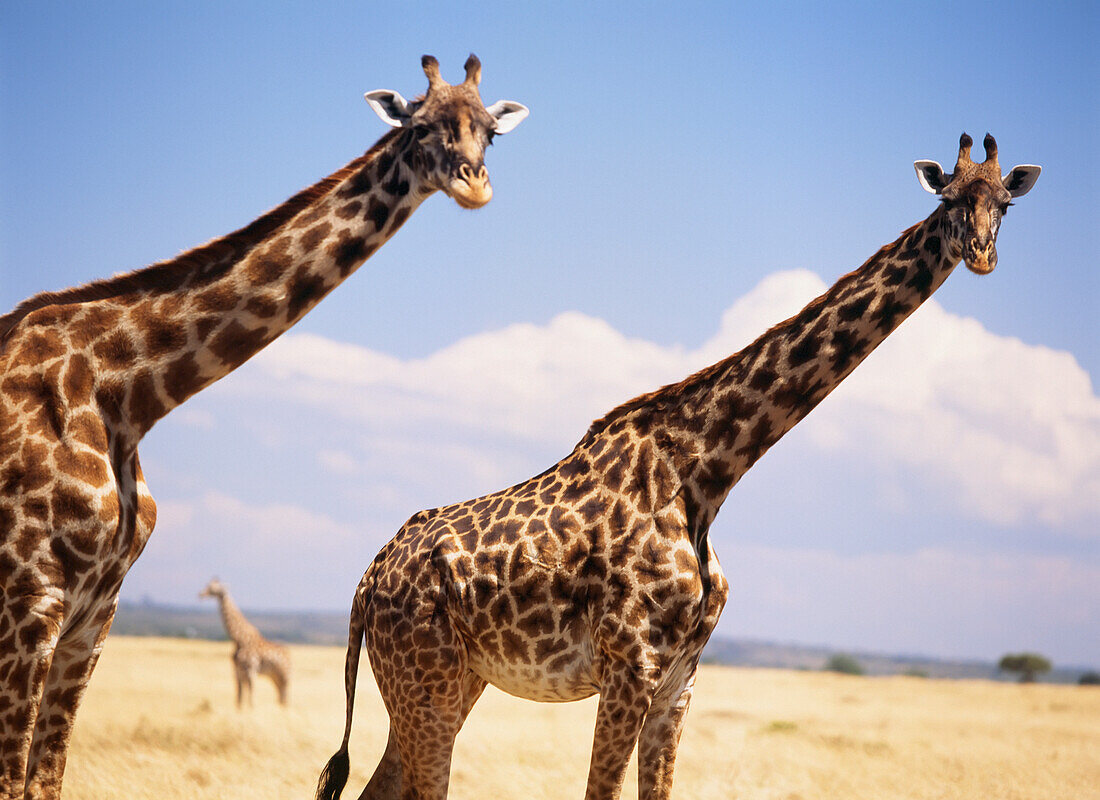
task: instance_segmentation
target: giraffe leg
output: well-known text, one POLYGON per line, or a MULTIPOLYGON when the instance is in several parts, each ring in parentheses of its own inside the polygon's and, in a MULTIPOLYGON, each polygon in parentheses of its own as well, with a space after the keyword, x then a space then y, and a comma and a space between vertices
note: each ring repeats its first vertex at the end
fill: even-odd
POLYGON ((361 798, 400 798, 404 800, 446 800, 454 740, 466 717, 487 683, 466 668, 466 650, 447 619, 434 614, 434 600, 422 605, 427 614, 411 614, 418 623, 380 630, 368 624, 368 649, 373 670, 391 721, 386 753, 361 798), (372 793, 376 789, 399 790, 394 794, 372 793))
POLYGON ((397 800, 401 797, 402 773, 400 755, 394 728, 391 723, 385 751, 372 776, 360 795, 359 800, 397 800))
POLYGON ((63 633, 56 648, 43 693, 28 764, 25 794, 27 798, 60 798, 69 742, 77 711, 98 659, 112 622, 117 604, 117 599, 107 605, 91 619, 63 633))
POLYGON ((695 677, 694 671, 683 687, 664 696, 655 696, 646 717, 638 742, 639 800, 666 800, 670 797, 676 756, 680 737, 692 695, 695 677))
POLYGON ((235 673, 237 688, 237 706, 239 710, 246 700, 249 707, 252 707, 252 689, 251 672, 246 664, 235 662, 235 673))
POLYGON ((601 689, 596 721, 593 750, 585 800, 615 800, 619 798, 629 759, 637 740, 650 704, 650 685, 636 676, 633 670, 623 669, 613 674, 601 689))
POLYGON ((445 713, 437 726, 440 736, 429 738, 423 735, 416 722, 405 726, 407 734, 410 727, 416 742, 408 748, 409 755, 403 759, 398 733, 398 727, 392 719, 385 754, 358 800, 403 800, 407 798, 446 798, 449 781, 450 763, 454 740, 463 723, 484 690, 486 682, 471 671, 465 670, 459 682, 460 703, 457 717, 448 726, 445 713), (403 761, 415 760, 418 764, 413 780, 403 782, 403 761))
POLYGON ((24 800, 36 724, 61 628, 62 614, 60 601, 48 595, 36 597, 21 597, 11 594, 6 597, 0 616, 0 800, 24 800))
POLYGON ((288 681, 285 676, 276 674, 272 676, 272 679, 275 683, 278 695, 278 701, 280 705, 286 706, 288 702, 288 681))

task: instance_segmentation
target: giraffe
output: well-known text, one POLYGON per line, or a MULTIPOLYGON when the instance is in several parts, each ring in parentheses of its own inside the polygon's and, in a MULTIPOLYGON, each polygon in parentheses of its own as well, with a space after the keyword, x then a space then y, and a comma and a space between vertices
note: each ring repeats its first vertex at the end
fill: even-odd
POLYGON ((526 106, 506 100, 484 107, 479 94, 481 63, 471 54, 463 83, 452 85, 442 79, 434 56, 421 59, 430 86, 422 98, 409 102, 394 90, 371 91, 364 97, 391 130, 361 156, 235 232, 153 266, 79 287, 33 296, 0 319, 0 635, 0 800, 59 797, 74 716, 113 619, 122 578, 143 550, 157 516, 138 461, 137 445, 154 423, 183 401, 233 370, 289 328, 388 240, 427 197, 440 190, 465 209, 483 207, 493 195, 483 156, 494 135, 510 132, 528 113, 526 106))
POLYGON ((1028 192, 1040 167, 1018 166, 1002 179, 993 138, 986 136, 987 160, 977 165, 968 157, 972 141, 964 134, 952 176, 933 162, 916 162, 920 183, 943 198, 938 208, 791 318, 773 327, 746 348, 678 382, 636 398, 598 419, 566 458, 523 483, 484 497, 415 514, 373 559, 353 597, 345 675, 347 703, 343 742, 320 776, 316 798, 336 799, 347 781, 355 683, 363 640, 390 719, 387 749, 361 797, 438 800, 447 794, 453 739, 488 682, 516 696, 550 703, 600 695, 586 798, 618 798, 631 752, 637 746, 641 798, 669 798, 677 747, 702 649, 714 629, 729 590, 707 532, 724 499, 746 470, 815 406, 946 279, 961 258, 977 274, 993 270, 997 229, 1010 199, 1028 192))
POLYGON ((248 704, 252 706, 252 676, 257 673, 268 676, 275 683, 280 704, 286 705, 291 667, 289 650, 284 646, 267 640, 247 618, 233 600, 224 584, 214 577, 199 594, 200 598, 212 597, 218 600, 224 626, 235 647, 232 659, 237 687, 237 707, 241 708, 243 697, 247 693, 248 704))

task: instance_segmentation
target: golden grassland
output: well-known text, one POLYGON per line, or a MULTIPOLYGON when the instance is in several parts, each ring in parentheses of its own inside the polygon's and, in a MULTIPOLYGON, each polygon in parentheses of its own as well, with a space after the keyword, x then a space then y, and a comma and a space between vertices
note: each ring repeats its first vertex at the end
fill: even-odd
MULTIPOLYGON (((679 755, 674 796, 681 798, 727 800, 885 800, 895 798, 991 800, 1083 800, 1100 797, 1100 688, 901 678, 872 678, 777 670, 704 667, 700 672, 679 755)), ((270 681, 257 682, 253 709, 236 710, 228 643, 110 637, 92 682, 73 736, 65 784, 67 800, 133 798, 234 800, 238 798, 312 798, 318 773, 341 739, 344 715, 342 648, 292 647, 295 671, 289 707, 278 707, 270 681)), ((539 704, 513 698, 489 687, 458 737, 452 769, 452 798, 578 799, 584 796, 596 700, 569 704, 539 704)), ((385 713, 364 657, 351 747, 352 775, 344 797, 356 798, 383 750, 387 729, 385 713)), ((632 763, 623 797, 636 797, 636 769, 632 763)))

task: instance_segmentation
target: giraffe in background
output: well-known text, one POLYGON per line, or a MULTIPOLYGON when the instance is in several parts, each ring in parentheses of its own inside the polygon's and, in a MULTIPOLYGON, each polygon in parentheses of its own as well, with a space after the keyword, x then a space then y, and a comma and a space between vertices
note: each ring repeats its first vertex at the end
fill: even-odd
POLYGON ((247 694, 248 705, 252 706, 252 677, 256 674, 267 675, 276 686, 280 705, 287 705, 291 666, 289 650, 285 646, 267 640, 247 618, 233 600, 224 584, 214 577, 199 594, 200 598, 212 597, 218 600, 220 611, 227 634, 236 647, 232 657, 237 687, 237 706, 241 708, 243 697, 247 694))
POLYGON ((998 225, 1012 199, 1029 191, 1041 168, 1021 165, 1002 178, 994 139, 986 135, 984 163, 970 161, 971 138, 964 133, 954 173, 947 176, 936 162, 915 162, 920 183, 943 200, 926 220, 910 228, 793 317, 774 326, 746 348, 680 382, 628 401, 595 422, 570 455, 538 476, 495 494, 414 515, 374 559, 354 594, 345 673, 347 708, 343 742, 319 778, 317 798, 338 798, 349 774, 348 744, 362 640, 391 720, 386 751, 360 798, 445 799, 455 735, 488 682, 515 696, 556 703, 600 695, 586 798, 617 799, 632 750, 637 744, 641 798, 669 798, 676 753, 701 653, 725 603, 729 590, 707 532, 728 492, 763 453, 804 417, 949 277, 961 258, 979 275, 995 268, 998 225))
POLYGON ((59 797, 73 721, 115 612, 121 581, 151 535, 157 513, 139 464, 137 446, 155 422, 192 395, 220 379, 287 330, 388 240, 427 196, 441 190, 464 208, 480 208, 493 196, 483 155, 493 136, 511 131, 528 113, 524 106, 504 100, 485 107, 479 96, 481 63, 471 54, 463 83, 451 86, 440 77, 437 59, 426 55, 421 62, 429 83, 426 96, 411 103, 392 90, 368 92, 365 99, 392 130, 361 156, 234 233, 144 269, 70 289, 36 295, 0 318, 0 717, 0 800, 59 797))

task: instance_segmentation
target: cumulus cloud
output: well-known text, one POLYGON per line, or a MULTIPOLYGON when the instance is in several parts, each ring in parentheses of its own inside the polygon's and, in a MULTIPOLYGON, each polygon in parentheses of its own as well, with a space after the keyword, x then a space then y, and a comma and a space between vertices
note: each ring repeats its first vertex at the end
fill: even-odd
POLYGON ((919 469, 929 482, 953 496, 959 508, 973 516, 1001 524, 1037 521, 1057 528, 1067 522, 1100 518, 1100 404, 1089 377, 1070 354, 990 333, 974 320, 949 313, 931 300, 839 387, 832 399, 824 404, 811 432, 821 446, 863 452, 875 460, 892 460, 919 469))
MULTIPOLYGON (((800 270, 773 274, 727 310, 715 335, 695 349, 669 347, 622 335, 603 321, 578 313, 562 313, 544 326, 519 324, 465 338, 425 358, 405 361, 361 347, 310 334, 288 335, 262 353, 247 372, 222 385, 229 395, 256 394, 309 406, 363 436, 365 453, 378 446, 417 449, 430 437, 432 451, 458 450, 488 476, 500 452, 534 446, 566 447, 578 439, 592 419, 633 396, 679 378, 740 348, 775 323, 791 315, 827 287, 815 274, 800 270)), ((924 305, 803 423, 810 447, 904 468, 921 480, 909 490, 946 496, 964 515, 1001 525, 1037 522, 1054 527, 1100 518, 1100 404, 1088 376, 1070 354, 991 333, 974 320, 947 312, 933 299, 924 305)), ((330 470, 353 470, 355 461, 319 452, 316 458, 330 470)))
POLYGON ((193 603, 199 590, 215 575, 226 581, 243 604, 262 600, 265 605, 295 608, 340 607, 349 596, 359 564, 340 566, 352 552, 359 558, 358 530, 325 514, 289 503, 249 503, 219 491, 208 491, 187 500, 158 501, 158 523, 146 549, 126 579, 126 598, 146 596, 186 604, 193 603), (316 575, 337 572, 344 578, 336 587, 325 586, 319 591, 316 575))

